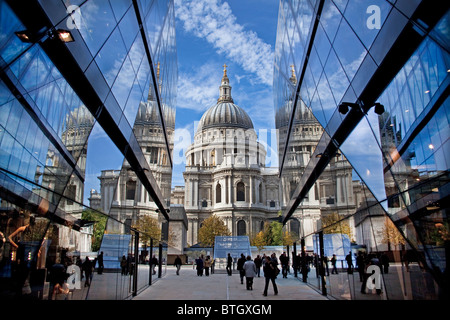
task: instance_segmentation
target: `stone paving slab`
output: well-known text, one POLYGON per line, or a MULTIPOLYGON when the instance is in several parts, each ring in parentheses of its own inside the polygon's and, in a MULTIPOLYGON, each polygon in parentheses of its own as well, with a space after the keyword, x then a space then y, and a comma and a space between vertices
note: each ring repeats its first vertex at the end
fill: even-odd
POLYGON ((254 278, 253 290, 246 290, 245 281, 241 284, 238 272, 234 271, 232 277, 222 272, 217 272, 208 276, 196 276, 196 270, 192 270, 192 266, 183 266, 178 277, 176 274, 175 269, 171 267, 167 267, 166 275, 161 279, 137 295, 133 300, 222 300, 328 300, 328 298, 322 295, 311 287, 295 278, 292 274, 283 279, 281 275, 277 277, 276 281, 278 288, 278 295, 274 295, 272 284, 270 284, 267 297, 262 295, 265 283, 263 276, 254 278))

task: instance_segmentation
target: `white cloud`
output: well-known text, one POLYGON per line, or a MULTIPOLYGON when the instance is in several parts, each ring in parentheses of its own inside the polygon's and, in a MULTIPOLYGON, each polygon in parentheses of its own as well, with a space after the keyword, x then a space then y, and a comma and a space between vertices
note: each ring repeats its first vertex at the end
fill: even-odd
POLYGON ((183 108, 198 111, 205 111, 212 106, 219 96, 219 90, 221 75, 220 70, 218 70, 216 64, 207 63, 194 71, 188 74, 181 72, 179 73, 177 95, 177 108, 183 108), (217 73, 217 77, 210 76, 217 73))
POLYGON ((223 54, 232 61, 238 64, 247 72, 254 73, 258 82, 271 86, 273 77, 273 54, 272 47, 260 39, 256 33, 250 30, 247 30, 241 25, 236 22, 236 18, 227 2, 222 3, 218 0, 197 0, 193 1, 177 0, 175 2, 177 18, 182 22, 185 31, 205 40, 213 46, 219 54, 223 54))

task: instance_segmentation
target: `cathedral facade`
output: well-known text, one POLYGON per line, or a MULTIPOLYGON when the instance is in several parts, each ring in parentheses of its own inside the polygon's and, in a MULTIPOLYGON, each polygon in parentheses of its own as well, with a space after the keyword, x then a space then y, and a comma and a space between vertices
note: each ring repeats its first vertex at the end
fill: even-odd
POLYGON ((281 206, 279 199, 281 190, 278 181, 278 169, 265 167, 266 150, 258 140, 252 121, 246 112, 234 103, 231 93, 231 89, 225 65, 224 73, 219 90, 219 97, 217 103, 208 109, 201 118, 194 137, 194 141, 185 153, 186 159, 186 169, 183 174, 185 182, 185 195, 184 203, 188 221, 188 229, 187 242, 192 245, 198 243, 198 232, 204 220, 214 214, 222 219, 230 231, 232 235, 250 235, 255 234, 262 230, 265 221, 276 218, 281 206))
MULTIPOLYGON (((265 167, 266 150, 258 140, 252 121, 246 112, 233 102, 226 66, 224 72, 219 91, 219 97, 216 104, 209 108, 201 118, 192 143, 185 154, 186 158, 184 201, 188 222, 187 242, 191 245, 198 244, 198 233, 203 221, 213 214, 221 218, 233 235, 255 235, 263 229, 264 222, 278 220, 279 215, 286 206, 295 190, 317 144, 323 134, 323 128, 304 103, 299 106, 293 123, 294 135, 288 151, 283 174, 279 175, 279 168, 265 167)), ((316 184, 309 192, 308 196, 297 209, 285 227, 292 234, 301 237, 311 234, 320 228, 321 218, 345 207, 349 214, 357 208, 361 200, 361 191, 358 184, 352 180, 351 166, 343 155, 338 155, 330 164, 316 184)), ((285 114, 277 113, 276 118, 279 141, 284 141, 281 136, 286 133, 289 120, 285 114)), ((297 82, 293 72, 291 82, 297 82)), ((312 242, 305 245, 310 248, 313 246, 312 242)), ((279 144, 278 148, 285 147, 279 144)))
MULTIPOLYGON (((161 125, 150 93, 148 101, 140 105, 134 129, 135 136, 141 146, 164 198, 171 207, 184 207, 188 226, 175 231, 186 246, 199 244, 198 234, 204 220, 213 215, 220 217, 233 236, 246 235, 252 237, 262 230, 265 222, 278 221, 298 185, 316 147, 324 132, 323 128, 306 105, 299 103, 293 122, 293 134, 281 176, 278 167, 266 167, 266 150, 264 144, 259 141, 251 119, 244 109, 234 103, 231 93, 232 89, 225 66, 219 89, 219 99, 201 117, 192 143, 185 152, 186 166, 183 175, 185 184, 171 189, 171 172, 161 134, 161 125)), ((304 237, 315 233, 321 226, 321 219, 338 211, 342 215, 352 215, 362 202, 362 192, 360 184, 352 179, 352 168, 343 155, 338 154, 330 163, 286 225, 285 229, 295 236, 304 237)), ((122 170, 104 170, 99 178, 101 193, 95 200, 102 203, 98 206, 118 221, 126 221, 125 225, 133 225, 139 216, 146 215, 158 218, 157 207, 125 160, 122 170)), ((276 115, 278 140, 283 142, 289 122, 288 113, 280 111, 276 115)), ((168 118, 167 135, 174 136, 174 116, 168 118)), ((309 236, 306 243, 307 249, 312 249, 313 244, 309 236)), ((107 226, 111 232, 116 227, 112 220, 107 226)), ((297 82, 293 72, 291 82, 297 82)), ((287 106, 293 101, 286 101, 287 106)), ((284 148, 280 143, 279 149, 284 148)))

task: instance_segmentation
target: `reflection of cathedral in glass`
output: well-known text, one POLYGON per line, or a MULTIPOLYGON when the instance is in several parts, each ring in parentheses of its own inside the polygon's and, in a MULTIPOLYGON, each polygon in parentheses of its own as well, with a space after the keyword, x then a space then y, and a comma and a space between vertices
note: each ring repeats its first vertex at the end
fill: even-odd
MULTIPOLYGON (((149 194, 126 161, 125 160, 121 170, 103 170, 99 178, 100 182, 101 196, 100 208, 105 212, 109 212, 110 216, 119 221, 125 221, 128 226, 134 224, 140 215, 149 215, 158 220, 157 207, 149 194)), ((151 88, 146 102, 140 102, 133 128, 133 132, 155 179, 162 193, 165 202, 170 206, 170 199, 172 171, 163 133, 159 111, 154 93, 151 88)), ((173 140, 175 124, 175 111, 167 105, 163 105, 166 132, 170 143, 170 154, 173 150, 173 140)), ((109 221, 108 229, 122 228, 125 226, 109 221)))
MULTIPOLYGON (((68 175, 68 169, 60 164, 58 153, 53 152, 51 145, 47 153, 46 165, 42 173, 38 167, 35 177, 35 182, 42 180, 42 186, 49 189, 63 190, 64 197, 59 200, 59 209, 66 214, 80 220, 82 218, 84 189, 84 180, 86 168, 86 159, 87 155, 88 139, 94 124, 94 118, 83 104, 66 115, 65 124, 65 130, 62 132, 61 139, 65 147, 76 161, 76 166, 72 173, 68 175)), ((59 242, 62 247, 83 252, 87 252, 91 251, 91 240, 92 230, 89 226, 81 228, 79 233, 74 231, 70 228, 57 225, 59 242)))
MULTIPOLYGON (((337 212, 341 215, 346 216, 355 212, 356 208, 360 206, 363 194, 359 182, 352 180, 352 167, 342 154, 338 153, 333 159, 320 177, 309 191, 307 196, 296 210, 287 224, 290 231, 302 236, 314 233, 320 226, 322 217, 332 219, 332 214, 337 212)), ((318 143, 324 133, 324 129, 308 107, 299 99, 292 126, 289 146, 285 156, 283 170, 281 176, 282 204, 283 208, 289 203, 312 156, 318 143)), ((292 101, 290 98, 285 104, 284 108, 279 109, 276 115, 276 126, 278 134, 279 147, 279 155, 283 155, 284 145, 289 127, 289 117, 292 111, 292 101)), ((291 67, 291 74, 290 83, 295 87, 297 81, 293 65, 291 67)), ((312 239, 307 239, 306 244, 307 248, 312 248, 312 239)), ((355 231, 351 234, 355 237, 355 231)), ((280 157, 279 162, 284 160, 280 157)))
MULTIPOLYGON (((228 77, 225 69, 220 88, 220 95, 217 103, 206 111, 199 122, 193 143, 186 152, 185 191, 185 207, 189 222, 188 243, 193 244, 198 242, 197 235, 203 220, 212 214, 221 217, 233 235, 254 235, 263 229, 264 222, 277 219, 279 211, 285 207, 295 189, 315 147, 323 132, 323 128, 304 104, 299 108, 294 121, 294 136, 291 140, 283 173, 280 179, 278 168, 265 167, 266 150, 258 140, 252 122, 244 110, 233 103, 228 77)), ((345 209, 348 214, 354 211, 361 193, 358 183, 353 183, 351 167, 342 155, 335 159, 327 171, 311 190, 308 197, 296 211, 286 227, 289 231, 298 236, 314 232, 321 217, 329 215, 338 209, 345 209), (348 194, 353 201, 349 204, 347 199, 348 194)), ((285 134, 289 118, 280 114, 289 115, 281 109, 276 118, 277 127, 280 135, 285 134)), ((293 73, 291 81, 296 81, 293 73)), ((312 242, 306 244, 312 246, 312 242)))

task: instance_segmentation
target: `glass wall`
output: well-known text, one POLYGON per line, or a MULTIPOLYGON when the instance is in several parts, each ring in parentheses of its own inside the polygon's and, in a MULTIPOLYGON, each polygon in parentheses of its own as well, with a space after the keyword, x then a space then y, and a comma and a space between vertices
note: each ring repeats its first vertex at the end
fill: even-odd
POLYGON ((66 1, 30 1, 25 7, 14 1, 1 0, 0 5, 0 171, 1 228, 0 295, 5 298, 50 299, 128 299, 164 275, 168 249, 171 239, 167 221, 170 195, 177 70, 173 1, 119 1, 93 0, 70 3, 66 1), (62 42, 57 35, 61 31, 69 31, 74 42, 62 42))
POLYGON ((283 221, 286 229, 300 235, 297 263, 300 272, 305 270, 305 279, 301 273, 300 278, 323 293, 339 299, 443 299, 448 296, 448 171, 449 109, 448 92, 450 63, 448 34, 448 20, 450 13, 447 7, 430 9, 426 2, 388 1, 381 0, 368 3, 361 1, 282 1, 280 3, 274 74, 274 96, 283 196, 283 221), (386 61, 392 61, 389 71, 386 61), (417 25, 417 21, 427 24, 417 25))

